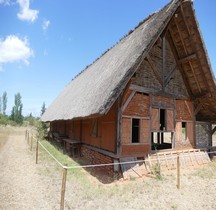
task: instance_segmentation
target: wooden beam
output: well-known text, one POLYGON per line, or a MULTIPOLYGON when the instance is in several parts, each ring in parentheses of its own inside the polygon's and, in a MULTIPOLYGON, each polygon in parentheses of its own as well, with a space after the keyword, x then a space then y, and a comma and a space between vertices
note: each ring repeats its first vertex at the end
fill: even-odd
POLYGON ((184 49, 186 56, 188 53, 187 49, 184 43, 184 40, 181 33, 180 32, 181 31, 178 24, 176 20, 176 18, 174 18, 174 21, 177 28, 178 33, 179 33, 180 39, 182 43, 182 45, 184 49))
POLYGON ((164 36, 162 39, 162 90, 165 91, 165 79, 164 81, 165 75, 166 61, 166 41, 164 36))
POLYGON ((186 87, 189 94, 190 95, 192 95, 192 91, 188 81, 186 77, 182 66, 177 62, 179 58, 177 50, 173 40, 171 28, 169 28, 169 34, 168 32, 166 38, 170 45, 171 49, 176 61, 176 64, 178 68, 181 73, 182 77, 186 87))
POLYGON ((204 91, 206 92, 203 92, 199 94, 193 95, 193 100, 202 99, 210 98, 212 96, 211 93, 204 91))
POLYGON ((135 92, 148 93, 154 93, 158 90, 156 90, 152 88, 148 88, 141 86, 131 84, 130 86, 130 90, 137 91, 135 92))
MULTIPOLYGON (((196 51, 195 48, 195 43, 193 39, 192 40, 192 35, 190 31, 190 27, 188 25, 188 21, 186 20, 183 8, 182 4, 181 7, 180 7, 182 15, 183 21, 186 27, 187 31, 188 32, 191 45, 192 48, 195 53, 196 51)), ((205 75, 201 68, 201 63, 199 59, 198 59, 197 60, 197 61, 199 65, 198 66, 200 67, 198 67, 202 75, 204 80, 205 80, 205 84, 207 87, 208 90, 209 88, 209 83, 208 83, 205 75)), ((197 59, 198 57, 197 54, 198 53, 196 53, 197 59)))
POLYGON ((197 58, 197 57, 196 53, 194 53, 192 54, 179 59, 178 62, 181 63, 186 62, 193 59, 197 58))
POLYGON ((161 85, 163 84, 162 80, 154 64, 154 63, 148 53, 147 58, 147 59, 152 69, 154 74, 158 80, 161 85))
POLYGON ((200 93, 202 92, 201 88, 197 79, 196 74, 195 76, 195 71, 193 67, 193 66, 189 60, 189 64, 191 69, 196 83, 200 93))
POLYGON ((193 117, 193 115, 187 102, 188 101, 184 101, 185 104, 191 116, 192 119, 193 117))
MULTIPOLYGON (((175 18, 174 17, 174 21, 176 25, 177 29, 178 32, 182 43, 182 45, 184 49, 186 56, 188 53, 187 49, 184 43, 184 40, 182 36, 181 31, 177 22, 175 18)), ((195 74, 194 68, 193 67, 190 61, 189 60, 189 64, 193 74, 196 84, 199 90, 200 93, 201 91, 201 89, 199 83, 195 74)))
POLYGON ((216 130, 216 126, 215 126, 211 133, 212 136, 214 134, 216 130))
POLYGON ((170 80, 175 72, 176 68, 176 64, 175 67, 170 71, 165 79, 164 86, 165 84, 165 88, 167 86, 170 80))
POLYGON ((137 92, 133 90, 129 97, 128 97, 126 101, 123 105, 122 108, 122 112, 124 112, 130 102, 136 93, 137 92))
POLYGON ((200 111, 203 106, 202 102, 201 104, 200 102, 196 108, 195 107, 194 115, 197 115, 199 111, 200 111))

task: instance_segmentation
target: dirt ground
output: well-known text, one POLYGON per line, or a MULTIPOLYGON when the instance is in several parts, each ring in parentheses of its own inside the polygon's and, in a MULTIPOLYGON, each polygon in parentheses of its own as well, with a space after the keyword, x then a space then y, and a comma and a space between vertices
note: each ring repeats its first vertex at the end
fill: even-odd
MULTIPOLYGON (((181 179, 181 190, 176 189, 176 172, 167 173, 163 175, 161 180, 154 178, 142 178, 125 182, 121 181, 114 182, 110 184, 103 184, 86 172, 87 179, 83 179, 75 174, 70 174, 67 180, 65 204, 65 209, 75 209, 79 210, 90 209, 100 209, 107 210, 112 209, 116 210, 123 209, 129 210, 138 209, 177 209, 181 210, 194 209, 198 210, 205 209, 216 209, 215 199, 216 181, 216 164, 212 163, 202 168, 194 169, 191 172, 187 171, 182 172, 181 179)), ((61 182, 62 178, 62 171, 54 164, 52 160, 47 161, 40 159, 39 164, 35 165, 35 152, 31 152, 25 138, 25 128, 0 127, 0 210, 24 210, 39 209, 50 210, 59 209, 60 205, 61 182)))

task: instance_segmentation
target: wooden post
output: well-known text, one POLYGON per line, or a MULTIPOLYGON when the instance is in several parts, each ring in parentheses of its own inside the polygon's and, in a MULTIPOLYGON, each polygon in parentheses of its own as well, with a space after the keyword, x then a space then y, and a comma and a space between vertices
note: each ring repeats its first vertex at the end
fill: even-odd
POLYGON ((177 188, 180 189, 180 157, 178 153, 177 156, 177 188))
POLYGON ((67 169, 65 166, 63 169, 62 187, 61 190, 61 199, 60 210, 64 210, 64 204, 65 196, 66 182, 67 173, 67 169))
POLYGON ((29 146, 29 130, 27 133, 27 142, 29 146))
POLYGON ((31 136, 31 141, 30 148, 32 152, 33 142, 33 133, 31 136))
POLYGON ((25 140, 27 140, 27 131, 26 129, 25 136, 25 140))
POLYGON ((36 149, 36 165, 38 162, 38 143, 39 145, 38 140, 37 138, 36 149))

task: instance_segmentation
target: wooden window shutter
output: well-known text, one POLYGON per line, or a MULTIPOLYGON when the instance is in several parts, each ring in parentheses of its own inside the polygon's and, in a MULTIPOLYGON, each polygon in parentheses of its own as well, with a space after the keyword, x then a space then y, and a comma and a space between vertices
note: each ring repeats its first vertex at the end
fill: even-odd
POLYGON ((159 123, 159 109, 156 109, 152 108, 152 130, 155 131, 159 131, 160 126, 159 123))
POLYGON ((174 131, 174 111, 172 110, 167 110, 167 131, 174 131))

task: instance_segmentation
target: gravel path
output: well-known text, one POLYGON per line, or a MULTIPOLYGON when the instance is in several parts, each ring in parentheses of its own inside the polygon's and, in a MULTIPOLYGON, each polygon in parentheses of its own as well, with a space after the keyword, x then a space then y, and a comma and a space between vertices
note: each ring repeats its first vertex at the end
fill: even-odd
MULTIPOLYGON (((66 190, 65 209, 87 210, 118 210, 122 209, 127 210, 138 210, 142 209, 151 210, 166 210, 170 209, 187 210, 192 209, 201 210, 205 209, 210 210, 216 210, 215 194, 216 188, 216 163, 197 170, 182 172, 181 179, 181 189, 177 191, 176 184, 176 175, 175 171, 169 174, 164 174, 163 180, 153 179, 139 179, 126 182, 115 182, 111 184, 101 184, 97 179, 86 173, 84 174, 88 179, 84 179, 71 175, 68 176, 66 190)), ((8 139, 0 151, 0 210, 32 210, 37 209, 52 210, 59 209, 60 205, 60 199, 61 181, 62 175, 61 170, 57 170, 53 161, 46 161, 41 158, 38 165, 35 164, 35 154, 29 151, 24 135, 26 130, 20 128, 12 132, 11 131, 8 139)))
POLYGON ((0 175, 0 209, 10 210, 20 209, 18 210, 35 209, 59 209, 59 204, 53 199, 49 200, 54 196, 49 194, 51 189, 46 188, 51 186, 47 184, 51 183, 46 177, 42 176, 38 173, 39 169, 35 164, 34 155, 30 152, 25 139, 25 133, 24 129, 19 129, 18 132, 11 133, 7 141, 4 146, 1 150, 0 155, 0 166, 1 170, 0 175))

